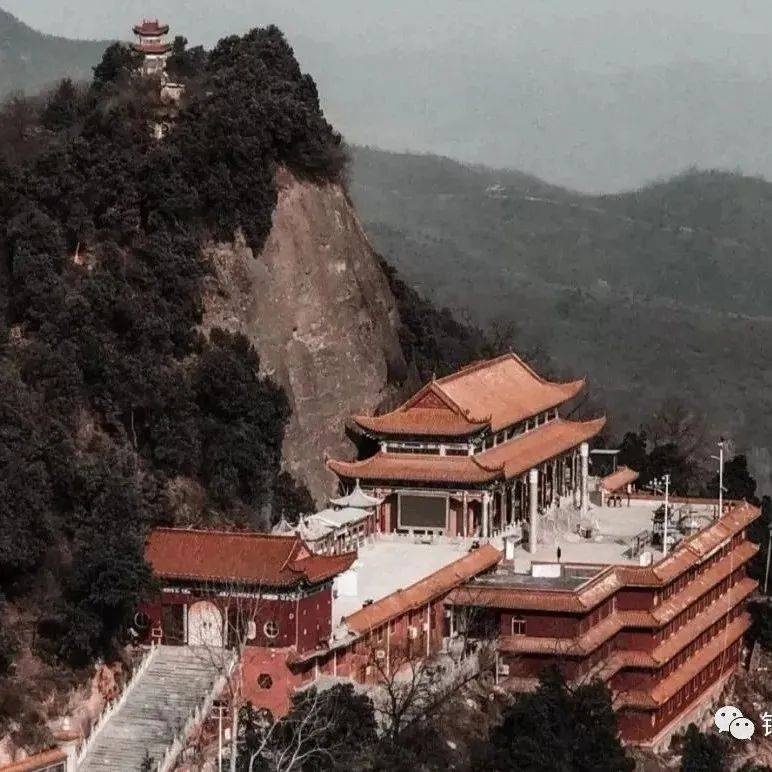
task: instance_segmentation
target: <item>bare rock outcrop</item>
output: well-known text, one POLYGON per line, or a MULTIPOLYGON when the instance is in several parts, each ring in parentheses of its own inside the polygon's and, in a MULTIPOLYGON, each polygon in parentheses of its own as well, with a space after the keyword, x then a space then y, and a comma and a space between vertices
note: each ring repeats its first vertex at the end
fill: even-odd
POLYGON ((307 486, 318 504, 334 489, 334 479, 324 466, 325 456, 351 457, 353 449, 345 434, 345 422, 348 416, 393 404, 413 384, 398 338, 399 321, 395 300, 352 206, 342 186, 301 181, 283 169, 277 176, 279 192, 270 235, 260 255, 255 256, 243 242, 212 245, 208 251, 216 272, 205 294, 205 330, 218 326, 245 334, 259 352, 262 369, 284 387, 293 411, 284 442, 284 467, 307 486))

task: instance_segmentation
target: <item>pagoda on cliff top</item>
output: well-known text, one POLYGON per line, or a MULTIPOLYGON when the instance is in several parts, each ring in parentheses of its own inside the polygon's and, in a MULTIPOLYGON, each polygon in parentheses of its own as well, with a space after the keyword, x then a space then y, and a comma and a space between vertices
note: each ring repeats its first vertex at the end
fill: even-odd
POLYGON ((576 506, 585 517, 588 504, 588 442, 602 430, 606 418, 576 422, 560 416, 560 407, 580 394, 586 382, 555 383, 542 378, 513 353, 475 364, 444 378, 432 381, 401 406, 386 415, 354 417, 357 430, 379 444, 379 451, 367 459, 351 462, 328 460, 328 467, 347 485, 360 484, 369 493, 383 500, 378 513, 378 531, 488 538, 521 526, 531 551, 535 550, 541 512, 559 505, 576 506))
POLYGON ((165 39, 169 31, 169 25, 160 23, 158 19, 150 20, 145 18, 141 23, 132 27, 138 41, 132 45, 133 50, 143 55, 142 73, 147 76, 164 75, 167 59, 172 47, 165 39))

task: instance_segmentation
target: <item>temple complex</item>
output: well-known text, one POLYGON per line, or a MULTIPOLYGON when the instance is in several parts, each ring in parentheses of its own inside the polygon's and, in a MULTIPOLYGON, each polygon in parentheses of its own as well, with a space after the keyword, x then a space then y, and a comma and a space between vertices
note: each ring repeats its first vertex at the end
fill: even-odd
POLYGON ((143 56, 142 71, 145 76, 161 76, 165 73, 166 61, 171 51, 171 45, 166 39, 170 25, 161 23, 157 20, 144 19, 141 23, 134 26, 133 31, 137 38, 137 42, 132 44, 132 49, 143 56))
POLYGON ((658 494, 635 490, 638 472, 617 464, 606 477, 590 474, 589 443, 603 429, 605 418, 579 422, 565 417, 585 382, 557 383, 543 379, 512 353, 431 382, 398 408, 382 416, 356 416, 355 421, 364 441, 378 449, 360 461, 328 461, 345 489, 327 508, 291 524, 281 521, 274 534, 157 528, 148 540, 146 556, 161 587, 157 598, 140 609, 134 623, 144 641, 177 645, 241 648, 240 676, 251 703, 278 716, 288 712, 296 690, 346 677, 372 690, 407 663, 434 658, 449 668, 483 668, 483 651, 492 651, 495 684, 511 691, 532 691, 546 665, 558 665, 571 682, 599 679, 609 687, 624 741, 656 748, 666 747, 672 735, 708 710, 743 660, 743 639, 751 623, 744 604, 757 587, 746 567, 759 548, 748 539, 748 527, 761 513, 749 503, 671 497, 666 504, 658 494), (657 536, 667 518, 668 544, 657 536))
POLYGON ((327 464, 345 485, 361 484, 364 489, 383 501, 379 508, 379 531, 487 538, 509 531, 522 534, 532 552, 536 548, 540 521, 545 511, 563 506, 577 509, 581 518, 586 515, 588 503, 588 441, 600 433, 606 420, 574 421, 560 415, 562 407, 580 394, 586 382, 555 383, 543 379, 513 353, 495 359, 475 364, 444 378, 432 381, 396 410, 380 416, 355 416, 354 421, 361 434, 378 443, 379 451, 368 458, 352 462, 332 460, 327 464))

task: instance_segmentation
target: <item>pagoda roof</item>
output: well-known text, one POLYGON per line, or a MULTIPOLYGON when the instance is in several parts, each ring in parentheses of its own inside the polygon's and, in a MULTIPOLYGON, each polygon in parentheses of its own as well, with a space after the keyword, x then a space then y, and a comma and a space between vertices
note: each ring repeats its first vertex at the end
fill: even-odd
POLYGON ((349 568, 357 558, 356 552, 333 556, 315 555, 297 535, 279 535, 251 532, 233 532, 206 530, 159 528, 152 532, 146 545, 146 558, 156 576, 163 579, 221 583, 237 583, 252 586, 279 587, 292 587, 304 583, 314 584, 326 581, 349 568))
POLYGON ((170 43, 154 43, 144 42, 142 43, 136 43, 132 44, 132 49, 138 53, 149 54, 164 54, 170 52, 172 47, 170 43))
POLYGON ((153 36, 166 35, 169 31, 169 25, 167 24, 160 23, 158 19, 150 20, 145 18, 141 23, 134 26, 133 29, 134 33, 139 36, 153 36))
POLYGON ((399 407, 389 413, 379 416, 357 416, 353 419, 362 428, 374 434, 455 437, 467 436, 488 428, 495 432, 564 403, 574 397, 584 388, 585 380, 563 383, 550 382, 540 376, 516 355, 510 353, 497 358, 476 363, 448 376, 432 381, 399 407))
POLYGON ((557 419, 484 452, 474 455, 435 455, 429 454, 380 452, 365 460, 353 462, 328 461, 328 467, 342 478, 431 483, 479 484, 516 477, 536 466, 561 454, 598 434, 606 423, 605 417, 591 421, 575 422, 564 419, 557 419))

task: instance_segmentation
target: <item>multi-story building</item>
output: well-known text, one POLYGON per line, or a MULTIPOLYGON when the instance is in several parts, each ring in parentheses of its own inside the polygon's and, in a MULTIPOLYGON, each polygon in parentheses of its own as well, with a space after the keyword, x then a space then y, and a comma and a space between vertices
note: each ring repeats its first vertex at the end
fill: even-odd
POLYGON ((601 432, 606 420, 573 421, 561 416, 559 409, 583 391, 584 380, 559 384, 543 379, 514 354, 471 365, 454 374, 432 381, 396 410, 381 416, 356 416, 353 421, 365 437, 377 443, 377 453, 357 462, 329 461, 328 466, 348 486, 358 480, 365 489, 384 501, 379 510, 379 529, 384 533, 398 532, 488 538, 523 523, 532 551, 538 540, 538 512, 570 499, 585 513, 588 503, 588 441, 601 432))
POLYGON ((171 51, 171 44, 166 40, 169 30, 169 25, 161 23, 156 19, 152 20, 146 19, 134 26, 133 30, 138 42, 132 44, 132 49, 143 56, 142 70, 143 74, 149 76, 163 75, 166 65, 166 61, 171 51))
POLYGON ((533 690, 544 667, 557 663, 572 681, 600 679, 610 687, 625 741, 658 746, 716 697, 737 666, 749 620, 743 604, 756 587, 745 568, 759 547, 747 540, 747 528, 760 511, 745 502, 732 502, 727 510, 708 500, 672 499, 664 509, 659 497, 630 490, 637 473, 623 467, 602 480, 589 480, 587 442, 601 430, 604 419, 580 422, 561 417, 559 409, 580 392, 583 381, 560 385, 543 380, 514 355, 506 355, 432 382, 398 409, 382 417, 357 417, 356 424, 380 445, 376 454, 355 462, 331 461, 330 466, 353 491, 330 502, 346 523, 331 522, 332 541, 318 543, 319 550, 336 553, 343 535, 355 537, 358 553, 315 554, 298 534, 285 536, 159 529, 150 538, 146 555, 163 587, 158 601, 144 607, 137 621, 155 641, 225 645, 247 640, 241 666, 252 702, 279 715, 289 709, 291 693, 325 675, 374 685, 410 660, 467 652, 483 640, 496 651, 496 682, 515 691, 533 690), (669 535, 667 543, 652 538, 663 508, 669 535), (245 623, 233 614, 247 598, 258 603, 245 623))
POLYGON ((670 554, 649 565, 636 565, 622 558, 610 565, 565 562, 557 566, 558 570, 519 574, 505 561, 498 569, 451 592, 447 601, 454 612, 497 639, 503 682, 518 691, 534 689, 540 672, 549 664, 557 664, 574 681, 601 679, 611 688, 623 737, 631 742, 655 745, 717 695, 738 664, 743 637, 751 622, 743 604, 758 584, 747 575, 747 564, 759 548, 745 537, 748 525, 759 516, 758 508, 741 503, 706 528, 681 542, 670 554))

